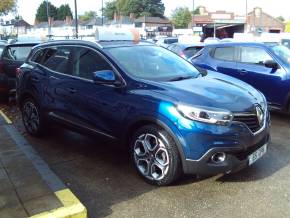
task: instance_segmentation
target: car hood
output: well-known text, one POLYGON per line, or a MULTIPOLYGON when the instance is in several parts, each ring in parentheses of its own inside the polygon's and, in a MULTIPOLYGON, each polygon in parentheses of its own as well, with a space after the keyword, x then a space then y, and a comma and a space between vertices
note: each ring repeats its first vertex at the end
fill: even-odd
POLYGON ((261 104, 264 100, 262 94, 255 89, 251 86, 246 83, 234 78, 216 72, 208 71, 207 76, 202 77, 193 79, 189 79, 180 81, 168 82, 159 82, 160 89, 155 90, 155 91, 176 99, 177 103, 190 105, 197 106, 202 106, 218 108, 225 109, 229 110, 233 112, 251 112, 255 110, 255 104, 261 104))

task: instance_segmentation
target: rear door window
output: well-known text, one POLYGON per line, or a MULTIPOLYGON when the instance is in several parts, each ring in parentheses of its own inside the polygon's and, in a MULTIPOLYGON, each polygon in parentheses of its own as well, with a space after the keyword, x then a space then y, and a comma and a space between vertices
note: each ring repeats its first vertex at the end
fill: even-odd
POLYGON ((61 46, 59 47, 53 47, 44 49, 43 53, 40 52, 38 56, 36 56, 36 61, 38 61, 44 66, 51 70, 61 73, 66 74, 71 74, 71 70, 70 66, 71 66, 70 62, 72 57, 71 57, 73 52, 73 48, 68 46, 61 46))
POLYGON ((234 61, 235 59, 235 47, 219 47, 214 50, 213 58, 214 57, 216 59, 227 61, 234 61))
POLYGON ((7 60, 18 61, 25 61, 31 50, 33 46, 8 46, 5 50, 3 54, 3 58, 7 60))
POLYGON ((271 56, 262 48, 252 47, 241 47, 241 52, 240 57, 241 55, 240 61, 243 63, 258 64, 263 65, 265 61, 269 60, 273 60, 271 56))

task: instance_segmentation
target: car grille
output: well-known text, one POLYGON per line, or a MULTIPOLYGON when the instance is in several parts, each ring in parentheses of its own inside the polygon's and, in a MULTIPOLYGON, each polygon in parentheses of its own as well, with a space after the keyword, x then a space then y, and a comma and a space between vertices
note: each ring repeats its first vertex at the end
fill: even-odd
POLYGON ((240 122, 246 124, 249 129, 254 133, 260 130, 261 128, 261 126, 259 124, 258 118, 256 114, 236 114, 238 115, 234 115, 233 121, 240 122))

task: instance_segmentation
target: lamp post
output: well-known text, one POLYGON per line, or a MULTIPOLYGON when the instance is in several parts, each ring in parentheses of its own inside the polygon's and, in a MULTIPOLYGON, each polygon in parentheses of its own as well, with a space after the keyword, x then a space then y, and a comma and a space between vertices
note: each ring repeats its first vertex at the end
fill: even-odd
POLYGON ((195 18, 194 20, 195 12, 195 4, 194 0, 191 1, 193 1, 192 8, 193 6, 192 10, 193 8, 192 22, 192 29, 195 25, 195 18))
POLYGON ((47 11, 47 15, 48 25, 48 36, 50 39, 51 35, 51 26, 50 13, 49 4, 48 0, 46 0, 46 4, 47 8, 46 6, 47 11))
POLYGON ((74 0, 75 12, 75 35, 78 40, 78 22, 77 7, 77 0, 74 0))
POLYGON ((104 0, 102 0, 102 10, 101 8, 102 14, 102 27, 104 24, 104 16, 103 15, 104 9, 103 5, 104 7, 104 0))

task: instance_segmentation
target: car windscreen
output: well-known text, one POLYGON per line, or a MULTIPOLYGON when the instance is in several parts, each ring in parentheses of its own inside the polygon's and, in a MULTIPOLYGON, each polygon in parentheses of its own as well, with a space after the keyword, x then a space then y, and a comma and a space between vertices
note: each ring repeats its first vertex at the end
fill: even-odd
POLYGON ((8 46, 6 50, 4 52, 6 53, 3 53, 3 58, 7 60, 20 61, 25 61, 25 60, 29 54, 33 46, 34 45, 27 45, 23 46, 8 46))
POLYGON ((129 75, 140 78, 145 79, 161 81, 169 81, 178 78, 197 77, 200 73, 195 67, 188 62, 182 58, 171 52, 163 48, 155 46, 134 46, 130 47, 123 47, 109 48, 108 51, 113 57, 125 70, 129 75))
POLYGON ((183 52, 186 57, 188 58, 192 57, 204 47, 200 46, 193 46, 195 47, 190 47, 186 48, 183 52))
POLYGON ((286 47, 282 45, 277 45, 279 46, 273 46, 271 47, 274 53, 278 56, 284 61, 289 64, 290 64, 290 49, 289 49, 286 47))

